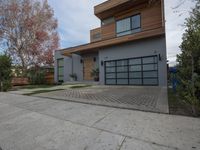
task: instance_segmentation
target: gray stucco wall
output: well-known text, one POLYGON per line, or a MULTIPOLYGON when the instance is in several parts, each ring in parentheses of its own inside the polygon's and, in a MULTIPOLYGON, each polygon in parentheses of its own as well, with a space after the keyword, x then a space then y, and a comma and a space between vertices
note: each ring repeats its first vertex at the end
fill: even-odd
POLYGON ((99 54, 99 58, 100 80, 100 84, 105 84, 105 79, 104 74, 105 76, 104 70, 104 66, 101 66, 101 61, 115 60, 117 59, 130 58, 147 56, 154 55, 158 55, 160 54, 162 58, 162 60, 158 62, 159 76, 159 86, 167 86, 167 66, 166 61, 167 63, 166 52, 166 43, 165 36, 161 36, 163 37, 156 37, 138 41, 132 42, 125 44, 114 46, 107 48, 100 49, 99 54))
POLYGON ((85 60, 84 59, 84 58, 89 57, 96 58, 95 67, 98 67, 99 66, 99 62, 98 53, 86 54, 85 54, 82 56, 81 56, 74 54, 73 53, 72 58, 70 57, 68 57, 61 55, 62 51, 56 51, 54 55, 55 59, 54 68, 54 81, 57 82, 58 82, 57 73, 57 59, 59 59, 63 58, 64 60, 64 82, 70 81, 70 79, 69 75, 73 73, 72 72, 76 74, 77 76, 77 80, 79 81, 83 81, 83 63, 81 63, 81 59, 85 60), (72 59, 73 57, 73 61, 72 63, 72 59), (73 67, 72 69, 72 65, 73 63, 73 67))
MULTIPOLYGON (((81 63, 81 59, 83 59, 87 57, 96 57, 96 61, 95 66, 98 67, 99 65, 100 73, 100 84, 105 84, 105 79, 104 64, 102 67, 101 62, 102 61, 114 60, 121 59, 139 57, 141 57, 153 55, 161 55, 162 60, 158 62, 159 78, 159 85, 162 86, 167 86, 167 68, 166 61, 167 63, 166 52, 166 43, 165 36, 159 36, 161 37, 156 37, 137 41, 105 48, 100 49, 98 53, 89 54, 85 54, 81 56, 74 54, 72 55, 73 59, 73 73, 77 73, 78 81, 83 81, 83 63, 81 63)), ((56 51, 55 54, 55 82, 57 82, 58 81, 57 76, 57 59, 64 58, 64 82, 71 80, 69 76, 72 72, 72 58, 70 57, 66 57, 62 55, 61 54, 62 51, 56 51)))
POLYGON ((57 82, 58 82, 57 73, 57 59, 63 58, 64 60, 64 82, 69 81, 70 79, 69 75, 73 73, 72 72, 77 74, 77 77, 78 81, 82 81, 83 79, 83 66, 80 61, 81 57, 78 55, 74 54, 72 55, 73 59, 73 63, 71 57, 67 57, 62 55, 61 54, 62 51, 56 51, 54 55, 55 59, 54 68, 54 81, 57 82), (72 63, 73 64, 73 69, 72 68, 72 63))
POLYGON ((55 56, 54 67, 54 78, 55 82, 58 82, 58 77, 57 73, 58 73, 57 67, 58 63, 57 65, 57 59, 59 59, 63 58, 64 60, 64 81, 68 79, 69 75, 71 72, 71 58, 67 57, 66 57, 62 55, 61 54, 62 51, 55 51, 54 58, 55 56))

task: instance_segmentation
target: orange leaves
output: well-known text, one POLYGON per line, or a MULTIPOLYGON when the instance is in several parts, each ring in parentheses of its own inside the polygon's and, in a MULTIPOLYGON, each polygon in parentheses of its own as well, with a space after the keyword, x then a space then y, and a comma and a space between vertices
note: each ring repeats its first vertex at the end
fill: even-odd
POLYGON ((53 51, 58 48, 59 42, 57 31, 57 20, 53 16, 53 12, 52 8, 48 4, 48 0, 43 1, 37 0, 31 1, 33 0, 7 0, 0 4, 0 17, 1 15, 0 22, 1 23, 0 30, 0 35, 4 37, 0 39, 0 41, 5 39, 8 44, 9 42, 8 50, 15 60, 20 60, 21 64, 25 63, 24 66, 28 66, 33 64, 38 65, 43 65, 47 64, 49 65, 53 63, 53 51))
POLYGON ((36 35, 36 39, 42 42, 43 41, 48 39, 48 33, 44 31, 38 31, 34 34, 36 35))

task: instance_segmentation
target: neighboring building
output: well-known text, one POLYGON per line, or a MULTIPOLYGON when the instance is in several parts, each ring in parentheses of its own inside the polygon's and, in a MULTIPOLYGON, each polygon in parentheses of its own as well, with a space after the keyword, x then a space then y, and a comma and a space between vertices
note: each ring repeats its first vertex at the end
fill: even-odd
POLYGON ((113 85, 152 85, 167 86, 167 71, 166 48, 165 28, 164 9, 164 0, 109 0, 94 7, 94 13, 101 21, 101 27, 90 31, 91 43, 56 51, 55 54, 55 81, 57 82, 61 81, 65 82, 70 80, 70 74, 77 74, 77 81, 92 80, 91 73, 92 69, 99 67, 99 72, 100 84, 113 85))

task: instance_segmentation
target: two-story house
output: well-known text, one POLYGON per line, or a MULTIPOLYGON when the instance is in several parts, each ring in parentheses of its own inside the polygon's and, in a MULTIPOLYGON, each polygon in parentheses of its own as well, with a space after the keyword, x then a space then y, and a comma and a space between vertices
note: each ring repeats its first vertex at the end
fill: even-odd
POLYGON ((164 5, 164 0, 109 0, 94 7, 94 13, 101 21, 101 27, 91 30, 90 35, 91 40, 90 43, 55 51, 55 82, 65 82, 70 80, 70 74, 77 74, 77 81, 93 80, 91 73, 94 68, 99 68, 99 83, 107 85, 145 85, 166 86, 167 84, 166 45, 165 30, 164 5))

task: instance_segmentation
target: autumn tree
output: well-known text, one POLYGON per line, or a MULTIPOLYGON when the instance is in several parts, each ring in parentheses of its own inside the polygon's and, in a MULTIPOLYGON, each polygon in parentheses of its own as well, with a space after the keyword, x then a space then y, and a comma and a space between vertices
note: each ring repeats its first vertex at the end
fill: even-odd
POLYGON ((186 21, 185 26, 186 24, 186 30, 184 34, 183 35, 183 39, 182 43, 180 47, 182 52, 181 54, 177 56, 178 66, 179 87, 179 94, 184 102, 185 102, 191 106, 194 115, 197 115, 198 110, 200 110, 200 0, 196 0, 196 5, 195 7, 190 14, 190 16, 186 21))
POLYGON ((57 30, 57 21, 54 17, 54 13, 52 9, 46 0, 41 1, 37 0, 0 0, 0 43, 3 48, 12 58, 13 62, 21 65, 24 72, 29 67, 45 65, 53 65, 53 51, 58 48, 59 40, 57 30))

